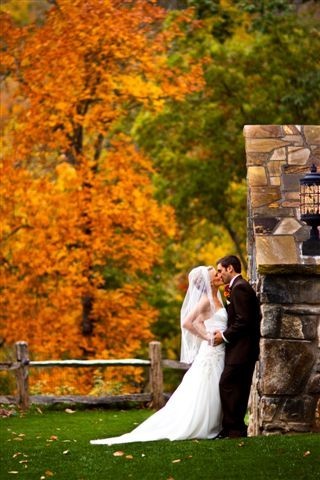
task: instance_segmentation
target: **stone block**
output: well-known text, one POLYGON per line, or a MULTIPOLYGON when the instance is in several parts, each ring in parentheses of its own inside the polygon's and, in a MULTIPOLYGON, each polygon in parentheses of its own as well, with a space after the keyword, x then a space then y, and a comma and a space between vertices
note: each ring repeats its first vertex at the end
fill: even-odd
POLYGON ((271 435, 279 435, 283 434, 288 433, 289 430, 286 423, 278 421, 274 421, 270 423, 268 422, 262 422, 262 435, 270 436, 271 435))
POLYGON ((284 191, 284 199, 287 201, 297 202, 297 203, 300 208, 300 197, 299 192, 290 192, 286 191, 285 193, 284 191))
POLYGON ((301 203, 297 200, 284 200, 282 203, 283 206, 286 207, 291 207, 296 209, 299 208, 300 204, 301 203))
POLYGON ((304 176, 299 173, 298 174, 290 173, 292 174, 287 173, 286 169, 286 173, 282 174, 281 178, 282 188, 285 191, 296 192, 299 196, 300 188, 300 183, 299 181, 302 176, 304 176))
POLYGON ((296 231, 294 235, 297 242, 302 242, 308 240, 310 237, 310 227, 309 227, 306 225, 302 225, 299 230, 296 231))
POLYGON ((315 373, 311 375, 309 382, 306 389, 308 393, 313 394, 320 395, 320 373, 315 373))
POLYGON ((295 210, 291 208, 285 208, 279 207, 276 211, 274 208, 270 208, 269 205, 263 205, 252 209, 252 206, 250 206, 252 212, 253 211, 254 212, 254 216, 255 218, 262 217, 270 217, 270 216, 279 218, 296 216, 295 215, 295 210))
POLYGON ((281 398, 269 397, 263 396, 260 398, 259 409, 259 416, 262 424, 266 422, 272 422, 277 416, 277 412, 283 401, 281 398))
POLYGON ((308 422, 289 422, 285 425, 287 425, 287 433, 303 433, 310 432, 311 430, 311 424, 308 422))
POLYGON ((277 226, 279 219, 274 217, 257 217, 259 218, 254 218, 254 231, 256 235, 267 235, 271 234, 276 226, 277 226))
POLYGON ((289 134, 291 135, 287 135, 282 138, 283 140, 288 141, 293 145, 296 146, 303 146, 303 139, 301 135, 293 135, 289 134))
POLYGON ((263 166, 249 166, 247 170, 247 176, 249 185, 254 186, 264 186, 268 185, 268 182, 265 169, 263 166))
POLYGON ((310 172, 310 166, 308 165, 301 165, 303 166, 295 165, 283 165, 283 170, 284 174, 295 174, 300 175, 300 177, 304 176, 306 173, 310 172))
POLYGON ((274 235, 284 235, 293 234, 299 230, 301 229, 301 225, 295 218, 291 217, 292 218, 285 218, 281 220, 278 225, 274 232, 274 235))
POLYGON ((301 131, 302 129, 300 125, 284 125, 283 128, 284 133, 288 135, 296 135, 300 134, 301 136, 301 131))
POLYGON ((256 237, 256 256, 257 266, 261 265, 284 264, 293 264, 298 263, 298 252, 296 243, 293 236, 285 235, 281 236, 269 235, 271 236, 256 237))
POLYGON ((305 165, 308 161, 310 154, 310 149, 306 148, 288 147, 288 164, 294 164, 305 165))
POLYGON ((283 136, 284 133, 281 126, 275 125, 246 125, 245 127, 244 125, 243 133, 246 138, 258 138, 279 137, 283 136))
POLYGON ((270 180, 269 178, 270 184, 272 186, 280 186, 281 182, 281 180, 279 176, 275 176, 275 177, 270 176, 270 180))
POLYGON ((304 126, 303 130, 306 140, 309 145, 312 144, 320 145, 320 126, 318 125, 307 125, 309 126, 304 126))
POLYGON ((298 316, 283 316, 281 321, 281 325, 279 335, 279 337, 283 339, 287 338, 298 339, 304 339, 303 326, 301 318, 298 316))
POLYGON ((314 361, 313 347, 311 342, 301 341, 277 340, 261 339, 260 368, 260 375, 261 379, 259 383, 260 391, 262 395, 298 395, 302 393, 310 376, 314 361))
POLYGON ((265 165, 269 158, 269 154, 267 153, 248 153, 246 157, 247 166, 254 166, 265 165))
POLYGON ((320 432, 320 397, 317 402, 317 405, 315 411, 315 417, 313 427, 313 431, 320 432))
POLYGON ((289 145, 290 145, 290 142, 286 142, 282 140, 278 139, 277 140, 272 138, 246 138, 245 147, 246 145, 246 151, 250 153, 255 152, 260 152, 262 153, 271 152, 275 149, 289 145))
POLYGON ((312 314, 312 310, 310 311, 297 308, 292 309, 273 304, 262 304, 261 307, 262 314, 261 329, 261 335, 265 338, 271 338, 313 340, 317 337, 317 326, 320 322, 320 316, 316 313, 312 314))
POLYGON ((267 165, 268 171, 270 176, 280 176, 280 175, 282 171, 282 166, 284 163, 284 161, 278 160, 271 160, 273 161, 269 161, 267 165))
POLYGON ((283 147, 274 150, 270 158, 270 161, 280 161, 285 164, 287 155, 286 153, 286 149, 287 148, 283 147))
POLYGON ((276 200, 278 201, 272 202, 268 205, 269 208, 274 210, 275 211, 282 208, 282 201, 280 200, 276 200))
MULTIPOLYGON (((265 275, 263 278, 261 283, 260 296, 262 303, 281 304, 299 304, 310 306, 310 313, 313 305, 319 304, 320 280, 320 275, 285 275, 265 275)), ((258 236, 256 240, 260 239, 258 236)))
POLYGON ((281 195, 280 188, 276 187, 262 187, 250 186, 250 192, 251 204, 253 208, 269 205, 277 200, 281 200, 281 195))
POLYGON ((317 329, 317 325, 319 317, 316 315, 291 314, 283 313, 282 315, 279 336, 281 338, 287 338, 308 340, 312 340, 316 338, 317 329))
POLYGON ((262 337, 278 338, 280 332, 282 311, 281 307, 278 305, 262 304, 261 307, 262 318, 261 323, 261 333, 262 337))
POLYGON ((281 421, 288 422, 301 423, 302 425, 309 424, 313 421, 316 401, 313 397, 304 395, 304 396, 288 398, 284 401, 280 409, 279 414, 279 418, 281 421))
POLYGON ((311 146, 312 154, 312 161, 319 165, 320 157, 320 146, 311 146))

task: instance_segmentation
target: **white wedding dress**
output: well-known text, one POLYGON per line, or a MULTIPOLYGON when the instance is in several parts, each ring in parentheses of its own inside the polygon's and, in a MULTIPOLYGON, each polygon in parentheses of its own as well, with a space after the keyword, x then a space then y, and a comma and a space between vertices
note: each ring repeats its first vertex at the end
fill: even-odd
MULTIPOLYGON (((194 439, 207 439, 214 438, 221 430, 222 415, 219 388, 219 381, 224 365, 224 344, 212 347, 206 341, 202 341, 198 352, 191 366, 184 376, 181 383, 172 395, 164 407, 148 418, 131 432, 120 436, 89 441, 93 444, 105 444, 109 445, 136 442, 153 441, 163 439, 175 440, 194 439)), ((227 313, 225 308, 221 308, 209 319, 204 322, 207 331, 225 330, 227 321, 227 313)))

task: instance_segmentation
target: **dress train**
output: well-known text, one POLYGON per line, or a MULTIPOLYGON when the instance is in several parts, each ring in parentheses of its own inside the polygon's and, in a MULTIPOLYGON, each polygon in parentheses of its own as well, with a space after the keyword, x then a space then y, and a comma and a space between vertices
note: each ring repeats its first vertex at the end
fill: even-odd
MULTIPOLYGON (((222 415, 219 388, 219 381, 224 365, 224 344, 213 347, 209 345, 207 341, 203 341, 194 362, 184 376, 181 383, 169 399, 165 406, 151 416, 129 433, 120 436, 94 440, 90 441, 91 444, 105 444, 109 445, 136 442, 152 441, 164 439, 175 440, 194 439, 207 439, 214 438, 221 430, 222 415)), ((225 309, 220 309, 213 317, 205 322, 209 330, 225 328, 227 316, 225 309)))

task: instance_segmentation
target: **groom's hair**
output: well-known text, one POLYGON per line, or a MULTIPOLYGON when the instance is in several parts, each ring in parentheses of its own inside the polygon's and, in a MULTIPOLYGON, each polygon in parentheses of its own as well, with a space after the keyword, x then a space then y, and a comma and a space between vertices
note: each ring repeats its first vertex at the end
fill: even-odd
POLYGON ((226 268, 231 265, 234 269, 236 273, 241 273, 241 263, 238 257, 233 255, 228 255, 224 257, 217 261, 217 264, 221 264, 224 268, 226 268))

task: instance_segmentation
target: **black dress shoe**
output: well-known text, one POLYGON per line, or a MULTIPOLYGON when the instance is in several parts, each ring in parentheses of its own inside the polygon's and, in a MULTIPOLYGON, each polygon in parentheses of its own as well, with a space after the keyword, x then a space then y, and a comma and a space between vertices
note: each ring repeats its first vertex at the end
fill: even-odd
POLYGON ((229 433, 229 437, 232 438, 243 438, 247 437, 247 429, 243 429, 245 430, 230 430, 229 433))
POLYGON ((229 438, 229 434, 225 430, 221 430, 217 436, 212 439, 217 440, 225 439, 229 438))

